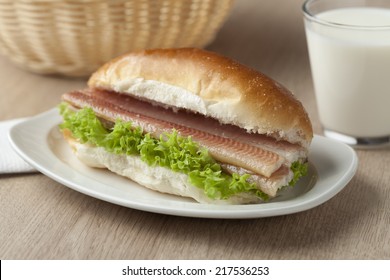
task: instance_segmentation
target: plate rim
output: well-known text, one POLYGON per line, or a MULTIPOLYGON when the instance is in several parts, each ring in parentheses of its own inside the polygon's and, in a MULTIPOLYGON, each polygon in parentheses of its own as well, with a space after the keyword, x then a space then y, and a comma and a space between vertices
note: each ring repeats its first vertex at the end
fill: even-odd
MULTIPOLYGON (((24 149, 23 145, 27 145, 32 139, 25 139, 21 142, 18 138, 26 127, 36 133, 35 137, 45 140, 41 148, 51 153, 50 157, 55 157, 55 155, 47 143, 47 139, 51 129, 61 121, 57 107, 49 110, 19 123, 12 127, 8 134, 8 138, 13 149, 27 162, 42 173, 56 181, 76 191, 92 197, 125 207, 150 212, 178 216, 204 218, 240 219, 253 218, 259 218, 292 214, 308 210, 318 206, 322 204, 340 192, 350 181, 356 173, 358 165, 358 158, 353 148, 341 142, 318 135, 314 135, 311 147, 309 150, 309 161, 311 161, 316 169, 316 163, 318 159, 315 153, 321 153, 316 147, 321 146, 330 147, 328 155, 336 156, 330 151, 336 149, 348 155, 348 163, 345 162, 343 172, 339 171, 336 179, 336 183, 328 188, 322 185, 324 179, 320 173, 313 188, 306 193, 287 201, 274 202, 270 203, 245 205, 218 205, 202 204, 195 202, 177 202, 186 206, 190 205, 194 207, 178 209, 174 207, 161 206, 142 203, 138 201, 126 201, 117 197, 108 196, 94 190, 93 187, 86 187, 70 179, 59 175, 56 171, 44 166, 34 158, 32 150, 24 149), (316 191, 321 195, 313 196, 316 191), (322 189, 318 190, 318 184, 322 189)), ((71 170, 71 166, 67 165, 71 170)))

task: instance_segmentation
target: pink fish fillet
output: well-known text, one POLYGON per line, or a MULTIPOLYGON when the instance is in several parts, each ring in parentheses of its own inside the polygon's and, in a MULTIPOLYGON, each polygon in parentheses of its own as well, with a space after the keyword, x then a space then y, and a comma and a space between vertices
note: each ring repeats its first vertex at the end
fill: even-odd
POLYGON ((264 176, 269 177, 276 171, 286 162, 285 158, 272 151, 231 138, 224 137, 220 135, 211 133, 210 128, 200 129, 199 126, 206 126, 211 122, 205 121, 198 123, 197 127, 187 126, 180 123, 182 115, 166 109, 148 104, 147 103, 124 95, 111 92, 86 90, 82 91, 76 91, 63 95, 63 99, 77 108, 87 107, 91 107, 97 115, 113 122, 119 117, 125 121, 131 121, 133 125, 141 127, 144 133, 149 133, 155 137, 158 137, 165 132, 170 132, 175 128, 182 137, 191 136, 200 146, 205 147, 213 158, 220 162, 229 164, 243 168, 264 176), (174 122, 173 117, 178 121, 174 122))

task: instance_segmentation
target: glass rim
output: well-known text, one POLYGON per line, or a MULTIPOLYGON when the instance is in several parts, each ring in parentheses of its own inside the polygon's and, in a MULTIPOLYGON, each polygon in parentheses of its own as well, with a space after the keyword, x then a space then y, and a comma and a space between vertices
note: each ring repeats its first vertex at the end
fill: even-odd
MULTIPOLYGON (((326 20, 319 18, 313 13, 309 10, 308 5, 312 3, 313 2, 318 1, 320 0, 305 0, 305 1, 302 6, 302 10, 305 18, 308 20, 312 21, 325 26, 332 27, 347 29, 364 30, 386 30, 390 29, 390 25, 382 25, 372 26, 348 24, 339 23, 326 20)), ((353 7, 365 7, 363 6, 359 6, 357 5, 353 7)), ((380 7, 375 7, 378 8, 380 7)), ((390 13, 390 8, 389 11, 390 13)))

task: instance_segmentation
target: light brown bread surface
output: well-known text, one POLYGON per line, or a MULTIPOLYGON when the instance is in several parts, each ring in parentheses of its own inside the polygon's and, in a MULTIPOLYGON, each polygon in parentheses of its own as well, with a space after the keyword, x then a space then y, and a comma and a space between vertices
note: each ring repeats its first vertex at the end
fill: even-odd
POLYGON ((293 143, 298 143, 305 147, 309 147, 313 134, 311 123, 304 108, 291 92, 281 85, 268 77, 233 60, 212 52, 199 49, 184 48, 186 49, 161 49, 141 51, 127 54, 110 61, 93 74, 88 83, 90 88, 99 88, 128 94, 172 107, 188 109, 217 119, 222 123, 234 124, 251 132, 270 135, 293 143))

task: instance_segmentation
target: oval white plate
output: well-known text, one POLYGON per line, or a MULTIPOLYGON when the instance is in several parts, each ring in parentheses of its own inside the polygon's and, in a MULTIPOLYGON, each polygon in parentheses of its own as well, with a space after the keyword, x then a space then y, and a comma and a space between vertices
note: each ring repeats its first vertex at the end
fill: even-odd
POLYGON ((11 129, 9 136, 12 146, 21 157, 38 170, 49 177, 77 191, 102 200, 127 207, 151 212, 181 216, 215 218, 256 218, 289 214, 307 210, 320 205, 334 196, 347 185, 356 172, 358 161, 355 151, 346 145, 321 136, 315 136, 310 149, 309 160, 310 164, 308 176, 300 180, 294 188, 289 188, 281 192, 277 198, 268 203, 252 205, 210 205, 200 204, 190 199, 163 194, 149 190, 129 180, 114 174, 107 170, 89 168, 77 160, 64 140, 58 129, 58 124, 62 121, 56 108, 18 124, 11 129))

